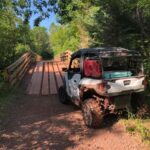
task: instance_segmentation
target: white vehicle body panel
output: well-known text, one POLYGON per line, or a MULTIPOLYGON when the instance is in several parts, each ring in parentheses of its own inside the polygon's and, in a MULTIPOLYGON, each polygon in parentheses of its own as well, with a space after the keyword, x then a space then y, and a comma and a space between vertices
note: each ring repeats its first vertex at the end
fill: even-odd
POLYGON ((140 92, 144 91, 145 88, 143 84, 142 83, 145 78, 145 77, 138 78, 134 77, 129 77, 131 78, 127 78, 121 79, 123 78, 114 79, 114 81, 107 80, 97 79, 83 78, 79 83, 79 85, 83 85, 88 87, 91 86, 89 87, 97 88, 97 86, 95 86, 104 82, 108 85, 109 85, 109 86, 108 90, 106 87, 106 93, 111 95, 120 95, 119 93, 125 92, 129 92, 129 93, 134 91, 136 92, 140 92), (130 84, 128 85, 124 85, 124 81, 130 81, 130 84))
POLYGON ((142 83, 144 79, 144 77, 140 78, 139 78, 131 77, 133 78, 121 79, 117 79, 115 82, 115 83, 108 81, 107 83, 110 87, 111 88, 107 90, 107 91, 108 94, 119 93, 117 92, 121 93, 121 92, 133 90, 133 91, 137 91, 141 92, 139 91, 144 91, 144 85, 142 83), (125 80, 130 80, 130 84, 128 85, 124 85, 124 81, 127 81, 125 80))
POLYGON ((79 74, 74 74, 71 79, 68 79, 68 73, 65 73, 64 76, 65 76, 66 84, 67 93, 71 98, 74 97, 79 97, 79 88, 78 85, 79 87, 79 83, 81 79, 81 75, 79 74))
POLYGON ((100 79, 92 79, 88 78, 84 78, 78 83, 81 85, 90 85, 88 84, 92 85, 96 85, 102 83, 102 80, 100 79))

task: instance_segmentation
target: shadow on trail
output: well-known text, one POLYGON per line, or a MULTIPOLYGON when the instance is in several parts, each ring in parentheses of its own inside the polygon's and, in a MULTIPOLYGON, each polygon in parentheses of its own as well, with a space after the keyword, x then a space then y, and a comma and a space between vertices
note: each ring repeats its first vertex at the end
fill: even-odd
POLYGON ((118 115, 110 114, 108 116, 107 114, 104 118, 103 122, 101 126, 101 128, 107 128, 112 126, 119 120, 119 116, 118 115))
POLYGON ((82 115, 80 110, 75 107, 71 105, 62 105, 58 100, 57 95, 48 97, 28 96, 27 95, 21 99, 17 99, 14 107, 9 111, 13 112, 7 123, 3 128, 3 131, 0 132, 0 148, 13 149, 17 150, 20 149, 35 149, 39 148, 44 149, 53 149, 57 150, 69 148, 72 148, 80 144, 83 139, 90 139, 98 134, 102 136, 109 130, 111 130, 115 134, 121 134, 122 131, 118 129, 111 129, 111 127, 118 121, 118 117, 114 115, 106 116, 103 123, 102 127, 99 129, 90 129, 85 126, 83 120, 82 115))
POLYGON ((79 111, 71 111, 73 112, 68 112, 60 114, 54 115, 56 116, 44 116, 44 115, 40 117, 35 119, 34 115, 34 120, 27 118, 24 120, 17 120, 20 122, 17 124, 13 123, 14 126, 11 129, 11 126, 1 133, 0 142, 1 147, 9 149, 34 149, 38 148, 45 149, 51 148, 49 149, 58 149, 58 150, 76 146, 81 139, 82 138, 87 137, 91 137, 93 132, 89 132, 86 128, 85 129, 82 122, 82 118, 79 111))

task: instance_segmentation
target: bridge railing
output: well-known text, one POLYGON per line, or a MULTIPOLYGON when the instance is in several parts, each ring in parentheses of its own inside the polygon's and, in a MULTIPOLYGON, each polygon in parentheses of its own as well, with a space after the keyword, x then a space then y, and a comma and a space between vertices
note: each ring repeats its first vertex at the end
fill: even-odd
POLYGON ((20 82, 29 68, 32 62, 36 61, 36 59, 40 59, 38 60, 42 59, 34 53, 32 52, 28 52, 24 54, 19 58, 19 59, 12 64, 6 68, 5 67, 4 73, 4 77, 5 81, 8 85, 12 86, 20 82))
POLYGON ((71 57, 72 52, 68 50, 66 51, 60 55, 60 57, 61 61, 65 61, 69 62, 69 61, 71 57))
MULTIPOLYGON (((60 55, 61 62, 62 61, 64 61, 67 65, 68 67, 69 64, 72 52, 68 50, 66 51, 60 55)), ((73 67, 79 67, 79 60, 77 59, 78 60, 74 60, 72 66, 73 67)))

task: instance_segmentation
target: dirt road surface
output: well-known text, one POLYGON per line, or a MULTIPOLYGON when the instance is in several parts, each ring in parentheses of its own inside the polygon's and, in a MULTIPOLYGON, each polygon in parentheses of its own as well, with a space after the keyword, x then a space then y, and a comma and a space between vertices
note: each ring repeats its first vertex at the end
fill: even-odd
POLYGON ((121 124, 117 123, 117 120, 110 118, 112 117, 107 118, 103 125, 100 129, 90 129, 85 126, 82 117, 81 111, 72 105, 64 105, 59 102, 57 95, 49 96, 31 96, 25 95, 21 97, 15 97, 14 105, 10 109, 11 114, 9 118, 1 125, 0 136, 0 149, 13 150, 29 150, 34 149, 43 150, 47 149, 54 150, 147 150, 147 148, 140 140, 137 136, 132 136, 127 133, 124 128, 121 124))

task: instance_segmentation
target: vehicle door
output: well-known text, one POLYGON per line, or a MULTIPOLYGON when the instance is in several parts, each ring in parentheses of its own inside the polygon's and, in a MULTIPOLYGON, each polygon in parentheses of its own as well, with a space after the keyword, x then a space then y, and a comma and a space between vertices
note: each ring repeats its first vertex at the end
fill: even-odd
POLYGON ((80 65, 81 61, 80 60, 80 56, 78 56, 76 57, 71 59, 70 66, 69 64, 68 77, 68 84, 67 88, 68 86, 67 92, 70 97, 73 98, 79 97, 79 88, 78 86, 81 79, 81 74, 80 65))

